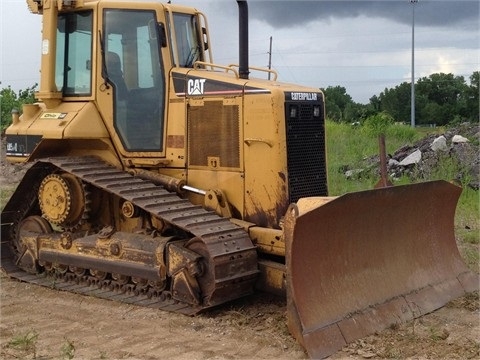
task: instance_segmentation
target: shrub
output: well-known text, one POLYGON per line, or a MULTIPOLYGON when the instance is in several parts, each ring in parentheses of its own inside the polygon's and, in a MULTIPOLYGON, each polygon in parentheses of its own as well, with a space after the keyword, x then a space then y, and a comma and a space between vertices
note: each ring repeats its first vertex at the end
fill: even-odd
POLYGON ((362 128, 364 133, 369 136, 377 137, 380 135, 386 135, 388 129, 394 124, 394 120, 392 116, 385 112, 382 112, 368 117, 365 121, 362 128))

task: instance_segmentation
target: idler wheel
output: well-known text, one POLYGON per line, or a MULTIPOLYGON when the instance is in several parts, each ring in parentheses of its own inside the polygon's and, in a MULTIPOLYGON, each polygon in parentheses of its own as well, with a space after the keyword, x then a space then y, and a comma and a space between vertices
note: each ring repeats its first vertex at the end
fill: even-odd
MULTIPOLYGON (((36 235, 51 233, 52 229, 48 221, 39 216, 34 216, 30 216, 21 221, 18 227, 18 232, 13 241, 13 245, 17 258, 17 263, 21 268, 30 273, 37 273, 37 265, 38 261, 35 240, 36 235)), ((42 266, 44 264, 38 264, 42 266)))
POLYGON ((35 215, 34 216, 30 216, 21 221, 19 228, 19 233, 21 237, 25 233, 29 232, 38 234, 51 233, 52 229, 49 223, 43 218, 39 216, 35 215))

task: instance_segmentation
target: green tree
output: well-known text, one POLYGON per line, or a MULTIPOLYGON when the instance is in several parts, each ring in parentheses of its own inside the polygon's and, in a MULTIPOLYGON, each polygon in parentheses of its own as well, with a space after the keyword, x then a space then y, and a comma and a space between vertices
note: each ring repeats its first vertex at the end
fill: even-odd
POLYGON ((470 85, 467 87, 465 96, 466 110, 466 115, 468 119, 473 122, 480 120, 480 101, 479 97, 480 93, 480 71, 475 71, 470 77, 470 85))
POLYGON ((345 121, 345 111, 348 105, 354 103, 350 95, 346 93, 346 88, 341 86, 336 86, 334 87, 330 86, 325 89, 322 89, 325 95, 326 107, 326 114, 328 118, 336 122, 340 122, 345 121))
POLYGON ((377 113, 371 105, 366 105, 358 103, 352 102, 346 105, 344 112, 344 117, 345 121, 349 123, 353 123, 358 122, 363 123, 366 118, 377 113))
MULTIPOLYGON (((434 123, 438 125, 444 125, 456 121, 479 121, 479 71, 473 73, 470 79, 470 86, 468 86, 462 76, 456 76, 452 74, 436 73, 418 80, 415 86, 415 115, 417 124, 429 124, 434 123)), ((411 83, 404 82, 394 88, 386 89, 377 96, 370 98, 370 107, 378 113, 382 111, 388 113, 398 122, 400 121, 406 123, 410 123, 411 101, 411 83)))
POLYGON ((22 105, 35 102, 35 96, 34 96, 37 85, 37 83, 31 87, 26 89, 20 89, 17 94, 10 86, 0 89, 0 98, 1 120, 1 129, 2 131, 11 124, 11 120, 12 118, 11 113, 13 109, 21 111, 22 105))
POLYGON ((416 93, 424 99, 422 102, 426 100, 425 105, 419 109, 419 115, 418 123, 425 124, 434 123, 438 125, 443 125, 447 124, 456 118, 456 116, 467 117, 467 107, 465 95, 468 89, 463 76, 454 76, 453 74, 435 73, 428 77, 424 77, 418 80, 416 86, 416 93))
POLYGON ((380 111, 389 113, 394 118, 396 122, 403 122, 405 123, 410 122, 411 102, 411 84, 404 82, 394 88, 390 89, 386 89, 380 94, 378 98, 370 98, 370 104, 380 111))
POLYGON ((369 104, 372 111, 379 112, 381 107, 381 102, 380 98, 377 95, 373 95, 369 100, 369 104))

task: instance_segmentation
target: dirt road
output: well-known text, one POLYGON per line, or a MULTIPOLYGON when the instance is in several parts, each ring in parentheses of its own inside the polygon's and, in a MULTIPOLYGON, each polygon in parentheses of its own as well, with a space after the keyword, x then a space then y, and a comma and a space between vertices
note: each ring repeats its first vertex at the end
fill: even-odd
MULTIPOLYGON (((306 355, 290 336, 285 324, 285 304, 280 300, 268 296, 256 295, 196 317, 189 317, 121 303, 79 295, 14 281, 1 274, 1 299, 0 354, 1 359, 221 359, 305 359, 306 355)), ((331 357, 335 359, 346 358, 355 359, 372 358, 457 359, 480 358, 480 330, 478 294, 470 294, 451 303, 446 307, 424 317, 357 341, 331 357)))
POLYGON ((304 359, 306 355, 290 336, 285 324, 285 307, 282 301, 272 298, 255 296, 196 317, 189 317, 126 304, 63 292, 11 280, 1 275, 1 310, 0 355, 1 359, 28 358, 35 359, 69 358, 69 352, 77 359, 196 359, 273 358, 304 359), (26 346, 28 336, 34 337, 31 346, 26 346))

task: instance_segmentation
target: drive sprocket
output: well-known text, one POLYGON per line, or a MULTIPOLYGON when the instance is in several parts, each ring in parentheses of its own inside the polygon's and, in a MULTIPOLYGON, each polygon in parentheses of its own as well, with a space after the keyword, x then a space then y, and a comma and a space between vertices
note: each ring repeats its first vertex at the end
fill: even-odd
POLYGON ((42 216, 52 224, 59 226, 66 229, 72 229, 81 225, 83 221, 87 217, 88 213, 86 190, 82 182, 72 174, 66 173, 58 174, 48 174, 43 180, 38 191, 38 197, 40 208, 42 212, 42 216))

